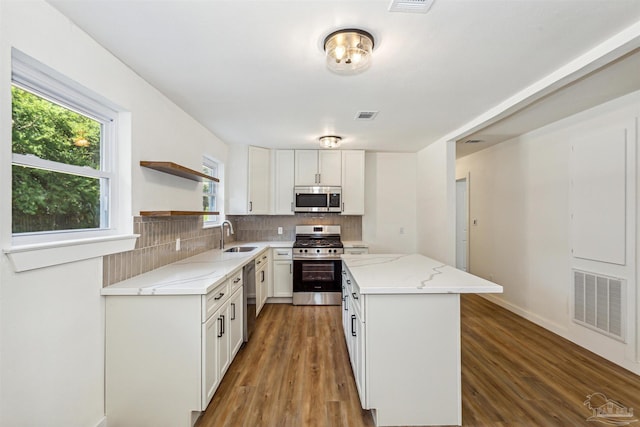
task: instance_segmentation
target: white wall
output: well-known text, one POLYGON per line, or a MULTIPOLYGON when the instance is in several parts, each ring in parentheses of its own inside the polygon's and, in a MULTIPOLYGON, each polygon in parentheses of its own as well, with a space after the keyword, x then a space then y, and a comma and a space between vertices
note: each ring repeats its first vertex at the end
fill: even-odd
POLYGON ((450 265, 455 265, 455 148, 453 143, 442 140, 428 146, 417 154, 418 161, 417 182, 417 228, 418 234, 417 251, 424 255, 450 265))
POLYGON ((503 285, 505 293, 490 298, 521 315, 636 373, 640 373, 635 350, 637 301, 635 269, 636 223, 636 144, 635 130, 640 112, 640 91, 458 160, 456 176, 461 177, 470 174, 470 219, 478 224, 469 226, 470 272, 503 285), (572 143, 580 143, 580 138, 608 128, 627 129, 630 136, 627 149, 631 157, 628 184, 630 202, 627 208, 627 264, 622 266, 601 262, 579 260, 571 255, 570 215, 571 211, 570 166, 572 143), (571 269, 575 267, 627 279, 627 289, 629 333, 625 344, 578 325, 571 320, 571 269))
POLYGON ((416 207, 416 192, 417 156, 413 153, 365 153, 365 214, 362 220, 363 241, 369 243, 369 253, 415 253, 417 240, 416 207))
MULTIPOLYGON (((6 250, 11 244, 11 131, 10 120, 11 48, 14 47, 118 105, 124 112, 124 128, 129 127, 130 135, 119 141, 124 191, 132 190, 121 209, 128 221, 141 210, 201 210, 200 184, 138 167, 139 160, 173 161, 199 170, 204 153, 225 162, 228 147, 89 37, 44 1, 0 1, 0 247, 6 250)), ((5 254, 0 257, 0 426, 95 426, 104 419, 104 324, 103 301, 99 294, 102 283, 102 259, 98 258, 15 274, 5 254)))

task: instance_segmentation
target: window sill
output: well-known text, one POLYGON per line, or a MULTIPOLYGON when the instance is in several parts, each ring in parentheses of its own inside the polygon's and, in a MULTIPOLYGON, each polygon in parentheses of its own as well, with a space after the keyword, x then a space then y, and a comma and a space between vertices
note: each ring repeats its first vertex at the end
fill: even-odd
POLYGON ((105 237, 73 240, 50 243, 14 246, 2 250, 10 260, 15 272, 20 272, 94 258, 116 253, 133 250, 137 239, 140 235, 133 234, 129 235, 120 235, 105 237))

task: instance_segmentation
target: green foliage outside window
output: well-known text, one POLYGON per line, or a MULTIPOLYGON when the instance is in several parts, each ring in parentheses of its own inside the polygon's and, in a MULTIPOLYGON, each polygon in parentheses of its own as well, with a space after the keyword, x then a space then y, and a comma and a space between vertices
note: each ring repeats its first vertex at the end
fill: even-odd
MULTIPOLYGON (((14 164, 12 168, 12 229, 14 233, 95 228, 100 228, 100 180, 63 172, 46 170, 14 164)), ((12 152, 18 154, 30 154, 43 159, 67 165, 82 166, 100 170, 101 124, 97 121, 47 100, 17 87, 12 86, 12 152)))

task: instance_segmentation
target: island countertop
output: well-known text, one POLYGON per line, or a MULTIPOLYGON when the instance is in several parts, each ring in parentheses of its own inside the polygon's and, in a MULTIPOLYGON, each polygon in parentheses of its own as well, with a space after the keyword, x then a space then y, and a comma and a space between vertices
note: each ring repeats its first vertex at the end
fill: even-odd
POLYGON ((502 286, 457 269, 453 267, 419 254, 371 254, 367 255, 341 255, 342 259, 357 283, 361 294, 416 294, 439 293, 503 293, 502 286))

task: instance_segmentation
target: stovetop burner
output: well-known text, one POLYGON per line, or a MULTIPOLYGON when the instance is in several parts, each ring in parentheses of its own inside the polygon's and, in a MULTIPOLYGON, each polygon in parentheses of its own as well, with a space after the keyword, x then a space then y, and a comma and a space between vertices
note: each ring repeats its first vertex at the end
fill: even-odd
POLYGON ((312 257, 317 259, 322 258, 339 258, 339 255, 343 253, 343 245, 340 239, 340 226, 331 225, 331 226, 314 225, 310 226, 296 226, 296 240, 293 246, 294 250, 294 259, 302 257, 307 258, 312 257))
POLYGON ((339 240, 339 236, 335 238, 299 238, 294 242, 294 247, 300 247, 304 248, 315 247, 321 248, 325 247, 336 248, 342 248, 343 246, 342 242, 339 240))

